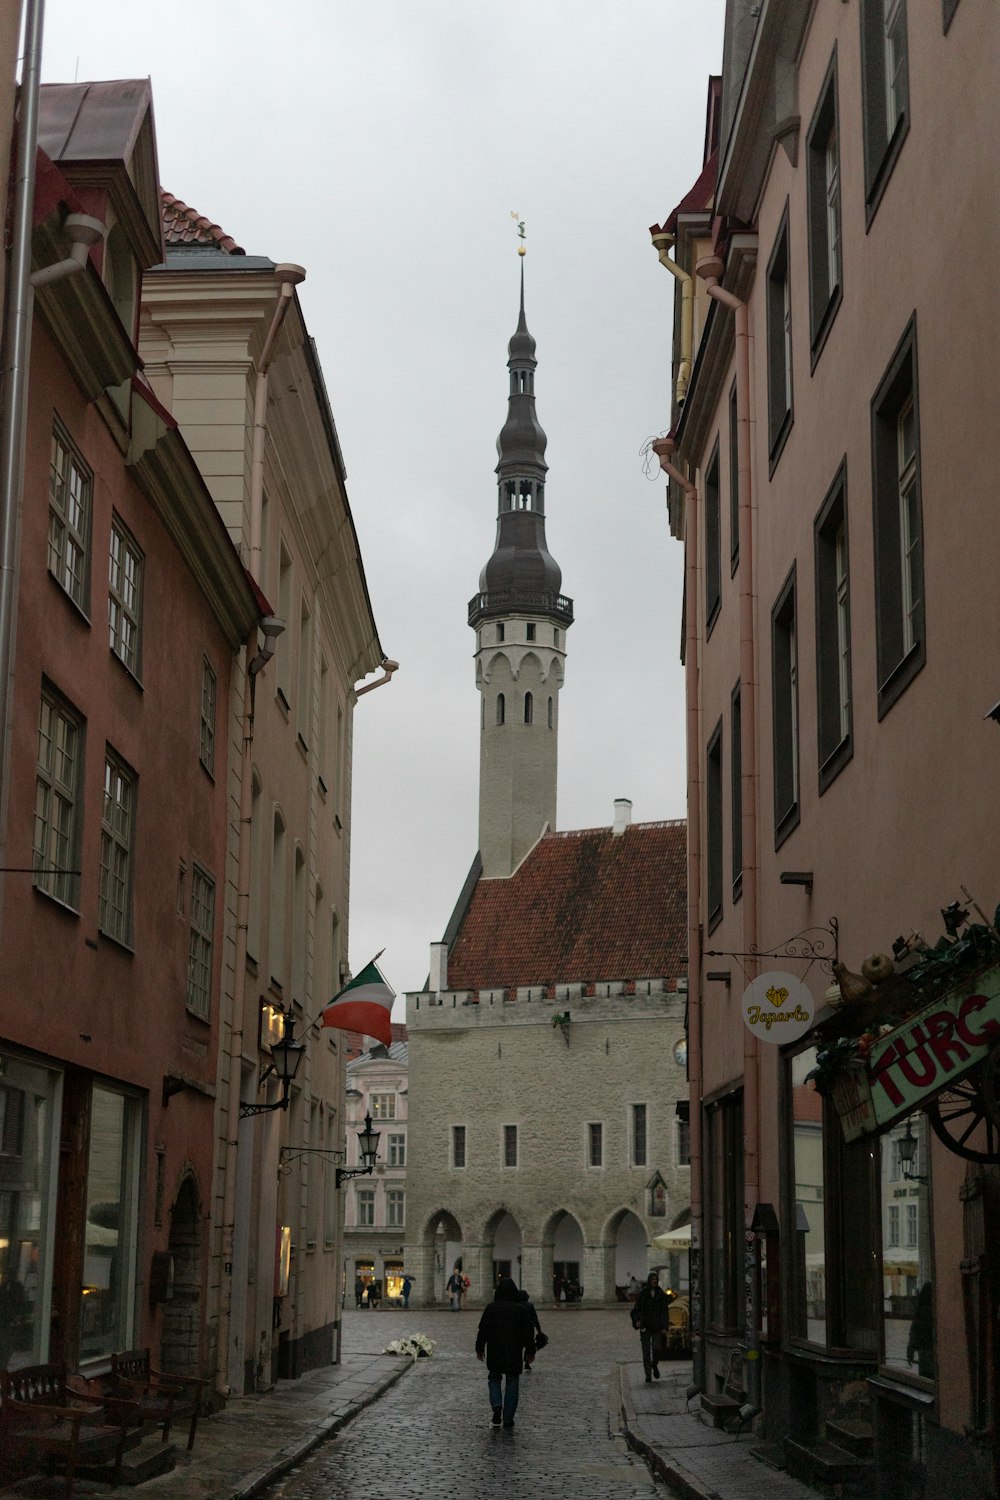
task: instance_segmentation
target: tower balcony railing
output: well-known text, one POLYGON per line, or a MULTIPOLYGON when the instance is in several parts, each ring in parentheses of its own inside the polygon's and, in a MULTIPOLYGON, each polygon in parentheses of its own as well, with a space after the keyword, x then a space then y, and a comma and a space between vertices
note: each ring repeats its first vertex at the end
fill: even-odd
POLYGON ((567 626, 572 624, 574 616, 572 599, 561 594, 548 591, 520 589, 505 589, 479 592, 469 601, 468 612, 469 624, 474 626, 484 617, 502 614, 533 613, 547 615, 567 626))

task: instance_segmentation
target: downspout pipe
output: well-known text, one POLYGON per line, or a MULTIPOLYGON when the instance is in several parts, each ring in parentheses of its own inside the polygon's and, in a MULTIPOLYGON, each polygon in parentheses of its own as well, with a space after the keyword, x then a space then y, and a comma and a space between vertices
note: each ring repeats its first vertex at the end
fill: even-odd
MULTIPOLYGON (((751 445, 749 316, 748 305, 720 285, 725 263, 716 255, 699 259, 695 272, 704 282, 709 296, 734 312, 737 416, 737 475, 738 491, 741 756, 743 949, 749 954, 758 951, 759 851, 758 847, 756 731, 757 687, 754 606, 752 455, 751 445)), ((759 1049, 756 1035, 744 1027, 744 1196, 745 1230, 749 1234, 759 1197, 759 1049)), ((762 1410, 759 1313, 748 1333, 747 1413, 762 1410)), ((756 962, 748 960, 748 979, 756 975, 756 962)))
MULTIPOLYGON (((672 461, 677 448, 673 438, 656 439, 652 445, 662 471, 682 489, 685 499, 684 522, 685 561, 685 695, 687 783, 687 877, 688 1079, 691 1104, 689 1118, 692 1248, 699 1251, 702 1243, 703 1198, 702 1095, 703 1087, 701 982, 700 872, 701 868, 701 786, 699 684, 699 642, 697 612, 700 593, 698 550, 698 496, 696 487, 672 461)), ((702 1316, 695 1319, 693 1383, 704 1389, 705 1364, 702 1316)))
POLYGON ((80 272, 86 267, 91 247, 105 239, 106 227, 99 219, 80 213, 67 215, 62 228, 71 242, 70 255, 58 262, 40 269, 30 276, 30 286, 34 289, 52 284, 80 272))
POLYGON ((292 263, 280 263, 274 267, 274 274, 280 285, 279 295, 261 353, 256 365, 256 382, 254 403, 250 488, 250 528, 249 571, 256 582, 260 584, 265 446, 269 371, 280 330, 292 299, 295 287, 303 282, 306 276, 305 268, 292 263))
POLYGON ((657 250, 659 261, 676 279, 680 285, 681 295, 680 338, 680 356, 675 388, 675 399, 678 407, 683 406, 690 381, 693 337, 693 277, 668 255, 669 247, 675 244, 675 236, 653 226, 650 230, 653 246, 657 250))
POLYGON ((383 686, 390 682, 393 675, 399 668, 399 662, 383 658, 381 665, 384 675, 375 681, 357 690, 355 695, 357 699, 365 694, 383 686))
MULTIPOLYGON (((235 1226, 237 1159, 239 1144, 246 964, 247 959, 251 861, 252 776, 256 682, 259 674, 273 656, 277 639, 285 628, 285 622, 269 615, 260 622, 265 644, 250 658, 251 639, 245 647, 246 666, 241 734, 241 751, 233 1001, 228 1052, 229 1063, 222 1223, 224 1263, 232 1269, 235 1226)), ((224 1274, 219 1313, 216 1366, 216 1392, 224 1398, 241 1391, 243 1355, 239 1347, 231 1348, 233 1287, 233 1269, 224 1274)))
MULTIPOLYGON (((37 148, 40 76, 45 0, 27 0, 24 27, 24 47, 20 91, 13 201, 12 243, 7 284, 7 336, 2 379, 2 409, 0 413, 0 866, 5 864, 9 786, 9 767, 20 550, 25 431, 25 410, 31 335, 32 294, 30 283, 31 246, 37 148)), ((2 911, 2 878, 0 874, 0 915, 2 911)))

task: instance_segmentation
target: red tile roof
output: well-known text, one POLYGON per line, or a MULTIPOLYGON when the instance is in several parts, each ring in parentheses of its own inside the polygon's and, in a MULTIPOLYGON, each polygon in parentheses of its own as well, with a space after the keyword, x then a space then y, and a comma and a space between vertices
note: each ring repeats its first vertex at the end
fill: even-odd
POLYGON ((672 983, 686 971, 686 823, 676 821, 633 825, 616 838, 608 828, 545 835, 510 879, 480 879, 448 957, 448 986, 452 991, 578 982, 621 981, 661 977, 672 983))
POLYGON ((244 255, 246 251, 240 246, 216 224, 161 188, 160 193, 164 237, 167 245, 197 244, 214 247, 231 254, 244 255))

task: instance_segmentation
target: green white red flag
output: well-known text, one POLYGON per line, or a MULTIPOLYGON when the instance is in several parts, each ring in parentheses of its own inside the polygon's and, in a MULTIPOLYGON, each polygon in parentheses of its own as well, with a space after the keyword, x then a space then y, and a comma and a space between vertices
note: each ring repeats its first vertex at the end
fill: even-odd
POLYGON ((320 1021, 321 1026, 354 1031, 376 1039, 388 1047, 392 1042, 391 1011, 395 993, 382 974, 373 960, 322 1010, 320 1021))

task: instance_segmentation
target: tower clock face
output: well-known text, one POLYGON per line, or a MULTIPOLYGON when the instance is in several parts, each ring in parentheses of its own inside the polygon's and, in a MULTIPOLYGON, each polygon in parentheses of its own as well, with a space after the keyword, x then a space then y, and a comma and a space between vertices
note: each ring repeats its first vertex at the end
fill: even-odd
POLYGON ((676 1063, 680 1066, 685 1066, 687 1059, 687 1044, 686 1039, 681 1039, 674 1045, 673 1052, 673 1056, 676 1063))

